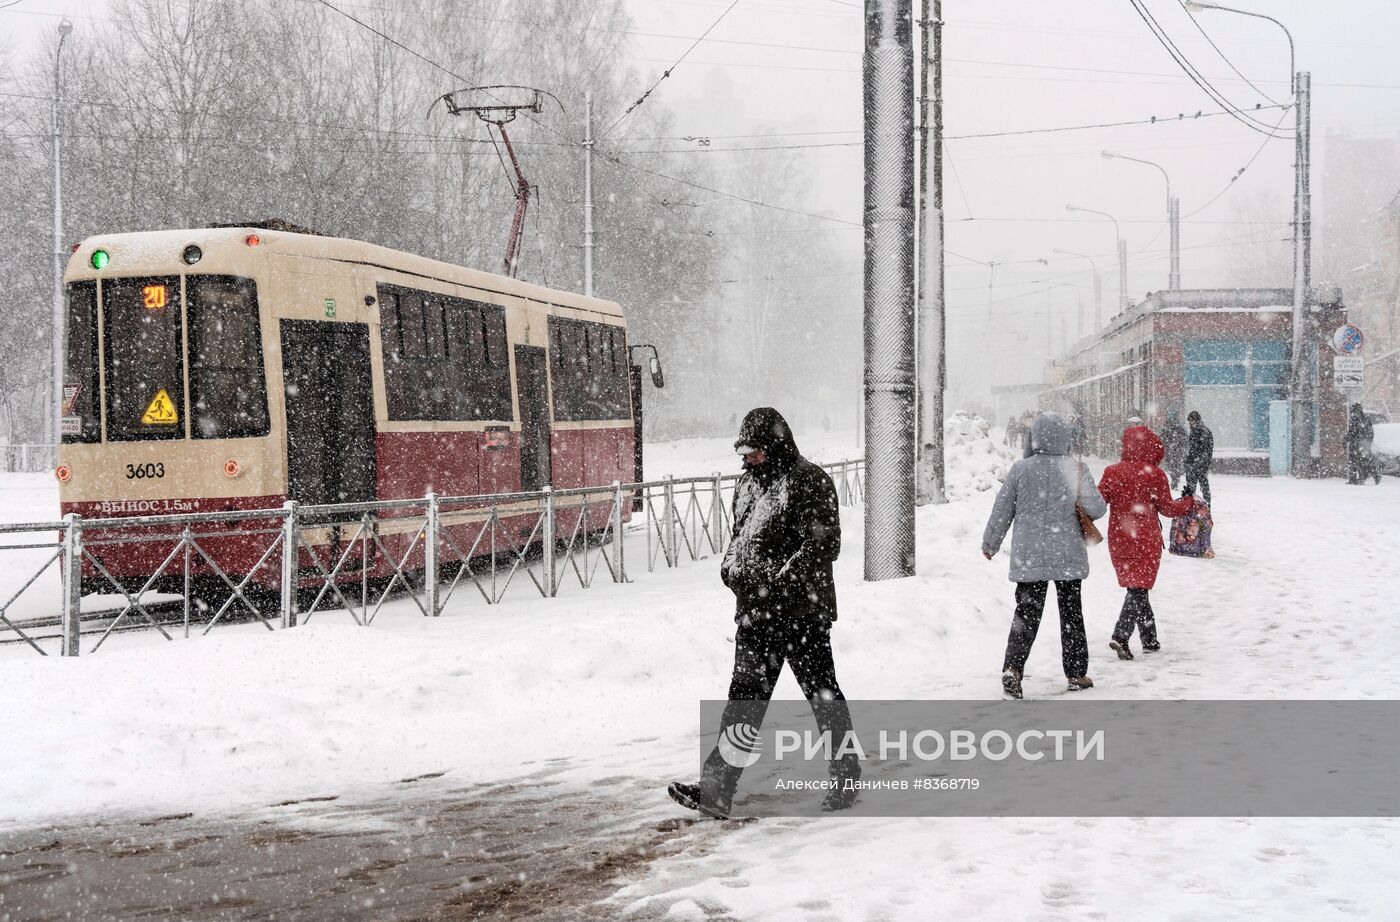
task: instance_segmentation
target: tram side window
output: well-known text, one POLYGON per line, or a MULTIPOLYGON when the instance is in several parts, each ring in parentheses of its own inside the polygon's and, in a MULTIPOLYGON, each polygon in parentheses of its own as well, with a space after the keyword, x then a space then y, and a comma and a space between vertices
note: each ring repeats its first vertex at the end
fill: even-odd
POLYGON ((95 281, 73 282, 67 285, 67 341, 64 381, 65 418, 78 420, 78 432, 65 431, 62 436, 63 443, 97 442, 100 438, 100 425, 98 391, 97 291, 95 281))
POLYGON ((504 310, 501 306, 381 284, 379 290, 388 412, 390 420, 440 421, 511 420, 512 414, 504 310))
POLYGON ((229 277, 189 276, 187 281, 190 363, 191 433, 197 439, 261 437, 269 433, 269 423, 256 286, 253 280, 229 277))
POLYGON ((106 372, 107 438, 112 441, 182 438, 184 429, 183 344, 179 281, 177 277, 106 279, 101 287, 105 337, 104 361, 106 372))
POLYGON ((625 356, 625 339, 621 330, 610 325, 562 318, 550 318, 551 371, 555 420, 567 421, 627 419, 630 415, 630 400, 626 364, 617 360, 619 351, 625 356))

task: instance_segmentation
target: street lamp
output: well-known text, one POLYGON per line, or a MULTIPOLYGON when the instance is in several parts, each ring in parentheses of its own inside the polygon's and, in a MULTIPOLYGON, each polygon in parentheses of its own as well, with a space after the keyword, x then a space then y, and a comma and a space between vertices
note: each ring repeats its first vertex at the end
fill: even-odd
POLYGON ((1284 31, 1288 41, 1290 52, 1290 59, 1289 71, 1290 79, 1295 72, 1295 52, 1293 40, 1291 34, 1284 24, 1273 17, 1261 13, 1229 7, 1197 0, 1184 0, 1183 5, 1187 11, 1194 13, 1210 10, 1225 11, 1267 20, 1275 24, 1284 31))
POLYGON ((1093 258, 1088 255, 1056 248, 1053 253, 1086 259, 1090 263, 1093 282, 1095 305, 1095 326, 1093 333, 1102 328, 1102 280, 1097 268, 1097 264, 1093 258))
POLYGON ((1105 159, 1119 159, 1152 166, 1162 174, 1166 183, 1167 199, 1167 212, 1170 241, 1169 290, 1180 290, 1180 256, 1179 205, 1171 193, 1170 177, 1164 167, 1152 161, 1105 150, 1100 155, 1105 159))
POLYGON ((1310 263, 1311 247, 1310 164, 1310 73, 1297 71, 1294 42, 1291 33, 1281 21, 1265 14, 1194 0, 1185 0, 1184 7, 1191 12, 1218 10, 1266 20, 1278 26, 1287 37, 1290 53, 1290 69, 1296 120, 1295 163, 1294 251, 1295 261, 1290 380, 1291 448, 1291 469, 1294 476, 1309 476, 1313 450, 1318 446, 1318 433, 1312 423, 1318 399, 1315 352, 1316 336, 1310 335, 1311 319, 1307 305, 1311 292, 1310 263))
POLYGON ((1117 220, 1110 213, 1081 207, 1071 204, 1066 204, 1066 211, 1088 213, 1107 218, 1112 221, 1115 229, 1119 267, 1120 293, 1120 313, 1126 313, 1129 306, 1126 271, 1126 242, 1122 236, 1117 220))
POLYGON ((55 55, 54 72, 54 100, 52 112, 53 170, 53 224, 52 361, 52 405, 49 409, 45 430, 46 442, 55 446, 55 465, 57 462, 57 445, 61 441, 64 394, 64 355, 65 311, 63 281, 64 261, 61 180, 61 126, 60 111, 62 95, 61 68, 61 54, 65 41, 73 28, 71 22, 65 19, 58 26, 59 39, 55 55))

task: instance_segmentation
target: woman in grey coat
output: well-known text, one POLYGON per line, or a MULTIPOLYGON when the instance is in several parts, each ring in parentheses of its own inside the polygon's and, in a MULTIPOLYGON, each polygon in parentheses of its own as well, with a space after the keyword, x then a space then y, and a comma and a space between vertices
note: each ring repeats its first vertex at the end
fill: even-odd
POLYGON ((1050 581, 1054 580, 1060 617, 1063 665, 1070 692, 1093 686, 1087 674, 1088 654, 1081 598, 1081 582, 1089 573, 1087 550, 1076 512, 1076 503, 1094 520, 1103 516, 1108 509, 1086 465, 1070 457, 1070 425, 1055 413, 1042 413, 1031 423, 1030 454, 1013 465, 998 495, 983 537, 982 552, 990 561, 1014 522, 1009 578, 1016 583, 1016 607, 1004 661, 1003 690, 1008 697, 1021 698, 1023 671, 1040 624, 1050 581))

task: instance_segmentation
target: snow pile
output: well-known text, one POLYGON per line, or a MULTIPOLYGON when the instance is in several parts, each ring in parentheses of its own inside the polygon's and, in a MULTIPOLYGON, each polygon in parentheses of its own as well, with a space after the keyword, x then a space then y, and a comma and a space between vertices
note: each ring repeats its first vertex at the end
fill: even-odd
POLYGON ((998 489, 1017 457, 991 435, 991 425, 979 415, 958 411, 946 419, 944 424, 945 438, 946 493, 949 500, 965 499, 977 493, 998 489))

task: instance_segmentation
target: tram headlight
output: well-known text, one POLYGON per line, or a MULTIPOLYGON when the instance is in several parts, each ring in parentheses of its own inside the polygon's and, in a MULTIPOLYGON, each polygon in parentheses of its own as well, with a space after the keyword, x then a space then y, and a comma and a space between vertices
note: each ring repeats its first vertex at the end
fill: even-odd
POLYGON ((200 261, 203 255, 201 248, 196 245, 192 244, 184 248, 182 255, 183 261, 188 265, 193 265, 200 261))
POLYGON ((97 249, 92 254, 90 258, 90 263, 93 269, 100 270, 106 268, 110 261, 110 254, 104 249, 97 249))

